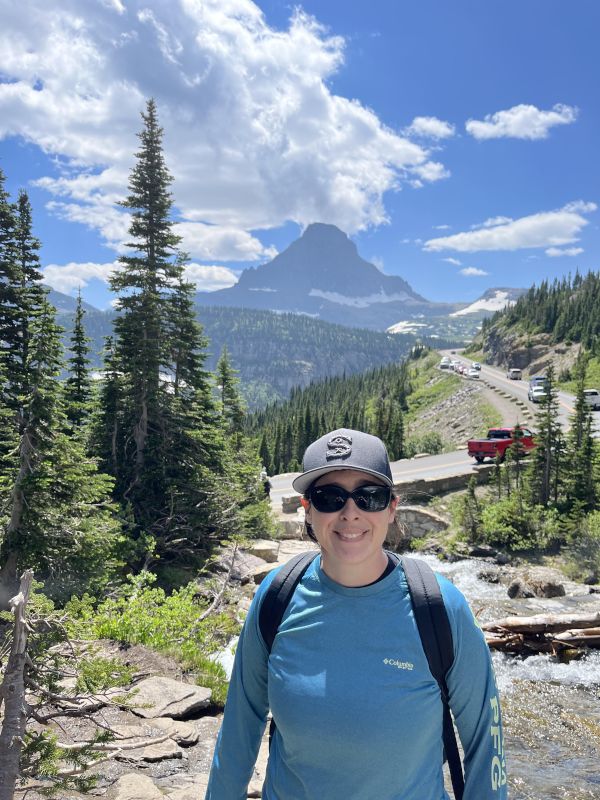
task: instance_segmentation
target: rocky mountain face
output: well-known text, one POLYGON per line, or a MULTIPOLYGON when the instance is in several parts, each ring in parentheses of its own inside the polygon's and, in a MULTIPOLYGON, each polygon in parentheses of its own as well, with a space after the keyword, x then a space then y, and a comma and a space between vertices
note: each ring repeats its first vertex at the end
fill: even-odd
POLYGON ((497 326, 487 331, 483 339, 483 349, 487 363, 506 368, 521 368, 527 376, 545 372, 549 366, 553 365, 557 376, 564 370, 570 370, 574 365, 581 348, 580 343, 553 343, 550 335, 541 333, 531 335, 519 333, 497 326))
POLYGON ((236 286, 214 292, 199 292, 196 297, 198 305, 231 306, 306 314, 326 321, 350 326, 384 330, 401 319, 448 315, 464 304, 433 303, 418 295, 402 277, 386 275, 359 255, 355 244, 343 232, 333 225, 316 223, 307 227, 302 236, 271 261, 256 268, 244 270, 236 286))

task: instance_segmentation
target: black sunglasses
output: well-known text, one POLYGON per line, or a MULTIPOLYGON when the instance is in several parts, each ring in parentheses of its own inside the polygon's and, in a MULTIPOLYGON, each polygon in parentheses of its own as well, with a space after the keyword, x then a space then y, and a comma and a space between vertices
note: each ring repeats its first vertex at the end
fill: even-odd
POLYGON ((376 512, 384 510, 390 504, 392 492, 391 488, 383 485, 363 485, 351 492, 334 484, 325 484, 311 487, 307 495, 311 503, 317 511, 324 513, 331 513, 341 511, 350 497, 359 509, 368 512, 376 512))

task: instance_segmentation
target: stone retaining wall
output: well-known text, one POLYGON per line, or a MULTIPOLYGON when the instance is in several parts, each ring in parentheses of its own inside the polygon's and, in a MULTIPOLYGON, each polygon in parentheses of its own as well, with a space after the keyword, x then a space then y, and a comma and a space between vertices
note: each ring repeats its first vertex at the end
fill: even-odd
MULTIPOLYGON (((401 501, 408 500, 426 500, 431 497, 466 488, 470 478, 475 477, 478 483, 485 483, 488 479, 488 474, 493 468, 493 464, 486 464, 478 467, 476 471, 469 473, 453 475, 439 478, 421 479, 415 481, 399 482, 395 484, 394 489, 401 501)), ((300 507, 300 494, 295 494, 282 497, 282 511, 286 514, 295 514, 300 507)))

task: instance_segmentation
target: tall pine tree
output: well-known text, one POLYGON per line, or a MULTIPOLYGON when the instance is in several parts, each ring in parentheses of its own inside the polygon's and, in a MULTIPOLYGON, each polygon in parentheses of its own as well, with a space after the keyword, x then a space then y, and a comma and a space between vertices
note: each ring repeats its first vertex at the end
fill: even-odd
POLYGON ((90 350, 89 346, 90 338, 86 336, 83 320, 85 312, 83 308, 80 289, 79 290, 72 334, 70 338, 71 346, 71 356, 68 360, 67 365, 70 374, 66 381, 64 390, 65 394, 66 410, 67 417, 72 426, 79 428, 88 416, 90 412, 91 382, 89 371, 90 360, 88 356, 90 350))
POLYGON ((204 369, 206 340, 195 318, 193 286, 184 280, 185 255, 178 251, 179 238, 173 231, 171 181, 162 150, 163 132, 158 123, 156 105, 151 99, 142 115, 141 145, 130 178, 128 195, 123 205, 132 211, 129 244, 132 253, 120 258, 121 270, 111 278, 111 288, 120 295, 110 362, 106 364, 101 409, 94 437, 103 465, 116 477, 116 496, 132 520, 134 536, 150 548, 145 563, 152 561, 153 550, 163 563, 173 560, 190 565, 210 547, 212 539, 223 538, 239 529, 238 480, 230 474, 226 432, 220 423, 208 376, 204 369))

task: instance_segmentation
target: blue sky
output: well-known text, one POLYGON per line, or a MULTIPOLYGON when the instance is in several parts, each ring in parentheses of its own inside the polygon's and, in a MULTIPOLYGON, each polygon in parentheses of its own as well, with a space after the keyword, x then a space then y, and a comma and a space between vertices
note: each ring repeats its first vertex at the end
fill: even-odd
POLYGON ((22 186, 30 193, 47 283, 72 295, 80 285, 86 301, 106 308, 112 299, 106 283, 127 238, 127 215, 116 203, 124 197, 145 98, 154 96, 165 133, 166 160, 176 179, 173 189, 178 230, 193 260, 188 275, 203 290, 232 285, 241 269, 258 265, 286 247, 311 221, 333 222, 350 234, 362 255, 387 273, 400 275, 429 300, 471 301, 491 286, 523 286, 600 266, 600 169, 596 151, 600 128, 598 31, 600 8, 595 0, 506 0, 502 3, 383 0, 355 3, 339 0, 309 0, 298 7, 278 0, 146 0, 64 0, 60 3, 0 1, 0 164, 13 195, 22 186))

